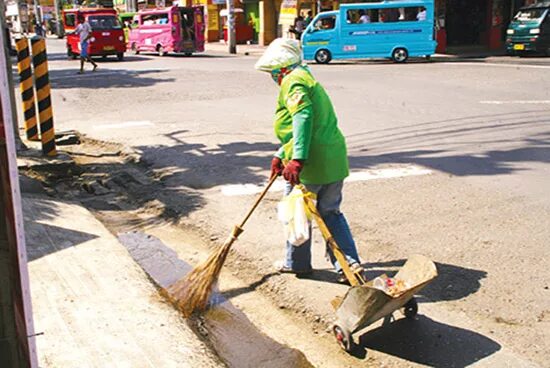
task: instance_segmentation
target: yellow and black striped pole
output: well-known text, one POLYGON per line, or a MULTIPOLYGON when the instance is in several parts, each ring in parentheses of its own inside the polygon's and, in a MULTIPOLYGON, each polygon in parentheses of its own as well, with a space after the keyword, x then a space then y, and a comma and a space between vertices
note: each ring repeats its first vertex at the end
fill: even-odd
POLYGON ((35 81, 35 85, 37 93, 38 106, 41 140, 43 153, 49 156, 56 156, 56 151, 53 117, 53 112, 50 93, 50 85, 49 81, 48 68, 45 39, 41 37, 36 36, 31 39, 33 61, 35 81))
POLYGON ((27 139, 35 141, 39 140, 38 130, 36 118, 35 97, 32 74, 30 52, 28 39, 26 37, 16 40, 16 45, 18 64, 17 63, 20 80, 20 88, 22 99, 22 104, 25 123, 24 121, 26 135, 27 139))

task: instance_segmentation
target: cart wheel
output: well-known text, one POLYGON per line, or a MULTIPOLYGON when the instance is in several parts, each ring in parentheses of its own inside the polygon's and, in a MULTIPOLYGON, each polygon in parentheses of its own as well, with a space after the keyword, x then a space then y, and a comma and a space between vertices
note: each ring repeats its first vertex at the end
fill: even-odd
POLYGON ((335 336, 338 343, 342 349, 349 353, 351 353, 354 345, 354 343, 350 333, 348 330, 338 325, 334 325, 333 330, 333 332, 335 336))
POLYGON ((403 311, 404 314, 407 319, 414 319, 417 314, 418 310, 418 304, 415 298, 414 297, 408 301, 404 306, 403 311))

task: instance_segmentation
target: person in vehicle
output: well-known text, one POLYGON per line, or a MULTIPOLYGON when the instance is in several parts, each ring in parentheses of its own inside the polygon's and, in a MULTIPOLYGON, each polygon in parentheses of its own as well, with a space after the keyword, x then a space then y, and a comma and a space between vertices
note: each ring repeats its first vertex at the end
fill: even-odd
MULTIPOLYGON (((336 241, 344 253, 351 267, 356 269, 361 267, 355 243, 346 219, 340 211, 342 196, 343 180, 350 174, 345 139, 337 124, 337 118, 331 101, 325 90, 315 79, 308 67, 302 63, 302 53, 297 40, 279 38, 272 42, 255 65, 255 69, 269 73, 280 88, 274 123, 275 133, 282 145, 273 158, 271 164, 271 175, 283 175, 286 181, 285 194, 289 194, 295 184, 303 183, 309 191, 317 194, 317 208, 336 241)), ((287 242, 285 259, 278 271, 299 274, 310 273, 312 269, 311 260, 311 235, 309 240, 297 247, 287 242)), ((327 246, 330 258, 336 270, 340 275, 339 282, 346 282, 340 266, 327 246)))
POLYGON ((361 15, 359 19, 359 23, 363 24, 370 23, 371 21, 369 16, 366 11, 362 10, 361 11, 361 15))
POLYGON ((426 8, 422 7, 420 7, 419 11, 416 18, 417 18, 418 21, 425 21, 426 19, 426 8))
POLYGON ((92 32, 92 28, 86 19, 83 14, 79 14, 78 19, 79 25, 76 27, 75 32, 79 36, 80 44, 80 67, 79 74, 84 73, 84 65, 86 61, 93 65, 92 71, 95 71, 97 68, 97 64, 89 57, 88 52, 88 47, 92 32))

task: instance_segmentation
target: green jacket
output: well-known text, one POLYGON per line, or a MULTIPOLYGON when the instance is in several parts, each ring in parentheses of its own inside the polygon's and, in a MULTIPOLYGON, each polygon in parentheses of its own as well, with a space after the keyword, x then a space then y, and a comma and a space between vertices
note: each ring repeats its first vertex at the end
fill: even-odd
POLYGON ((316 81, 306 66, 300 66, 283 78, 274 123, 275 134, 282 144, 276 155, 285 161, 293 159, 304 160, 304 166, 300 176, 301 182, 305 184, 328 184, 342 180, 349 175, 349 167, 345 139, 337 125, 337 119, 331 101, 323 87, 316 81))

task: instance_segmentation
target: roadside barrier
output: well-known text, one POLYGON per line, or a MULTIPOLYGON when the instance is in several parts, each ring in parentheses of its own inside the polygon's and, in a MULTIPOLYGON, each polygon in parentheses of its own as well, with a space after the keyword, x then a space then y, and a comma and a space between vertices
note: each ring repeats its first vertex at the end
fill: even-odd
POLYGON ((27 140, 37 141, 39 138, 36 116, 35 98, 35 94, 33 86, 33 79, 28 38, 25 37, 20 39, 16 40, 16 47, 18 64, 17 64, 20 81, 20 90, 22 98, 22 105, 24 117, 24 123, 27 140))
POLYGON ((45 39, 41 37, 36 36, 31 39, 33 62, 38 105, 41 141, 43 153, 49 156, 56 156, 56 152, 55 135, 54 130, 53 113, 51 101, 50 88, 45 39))

